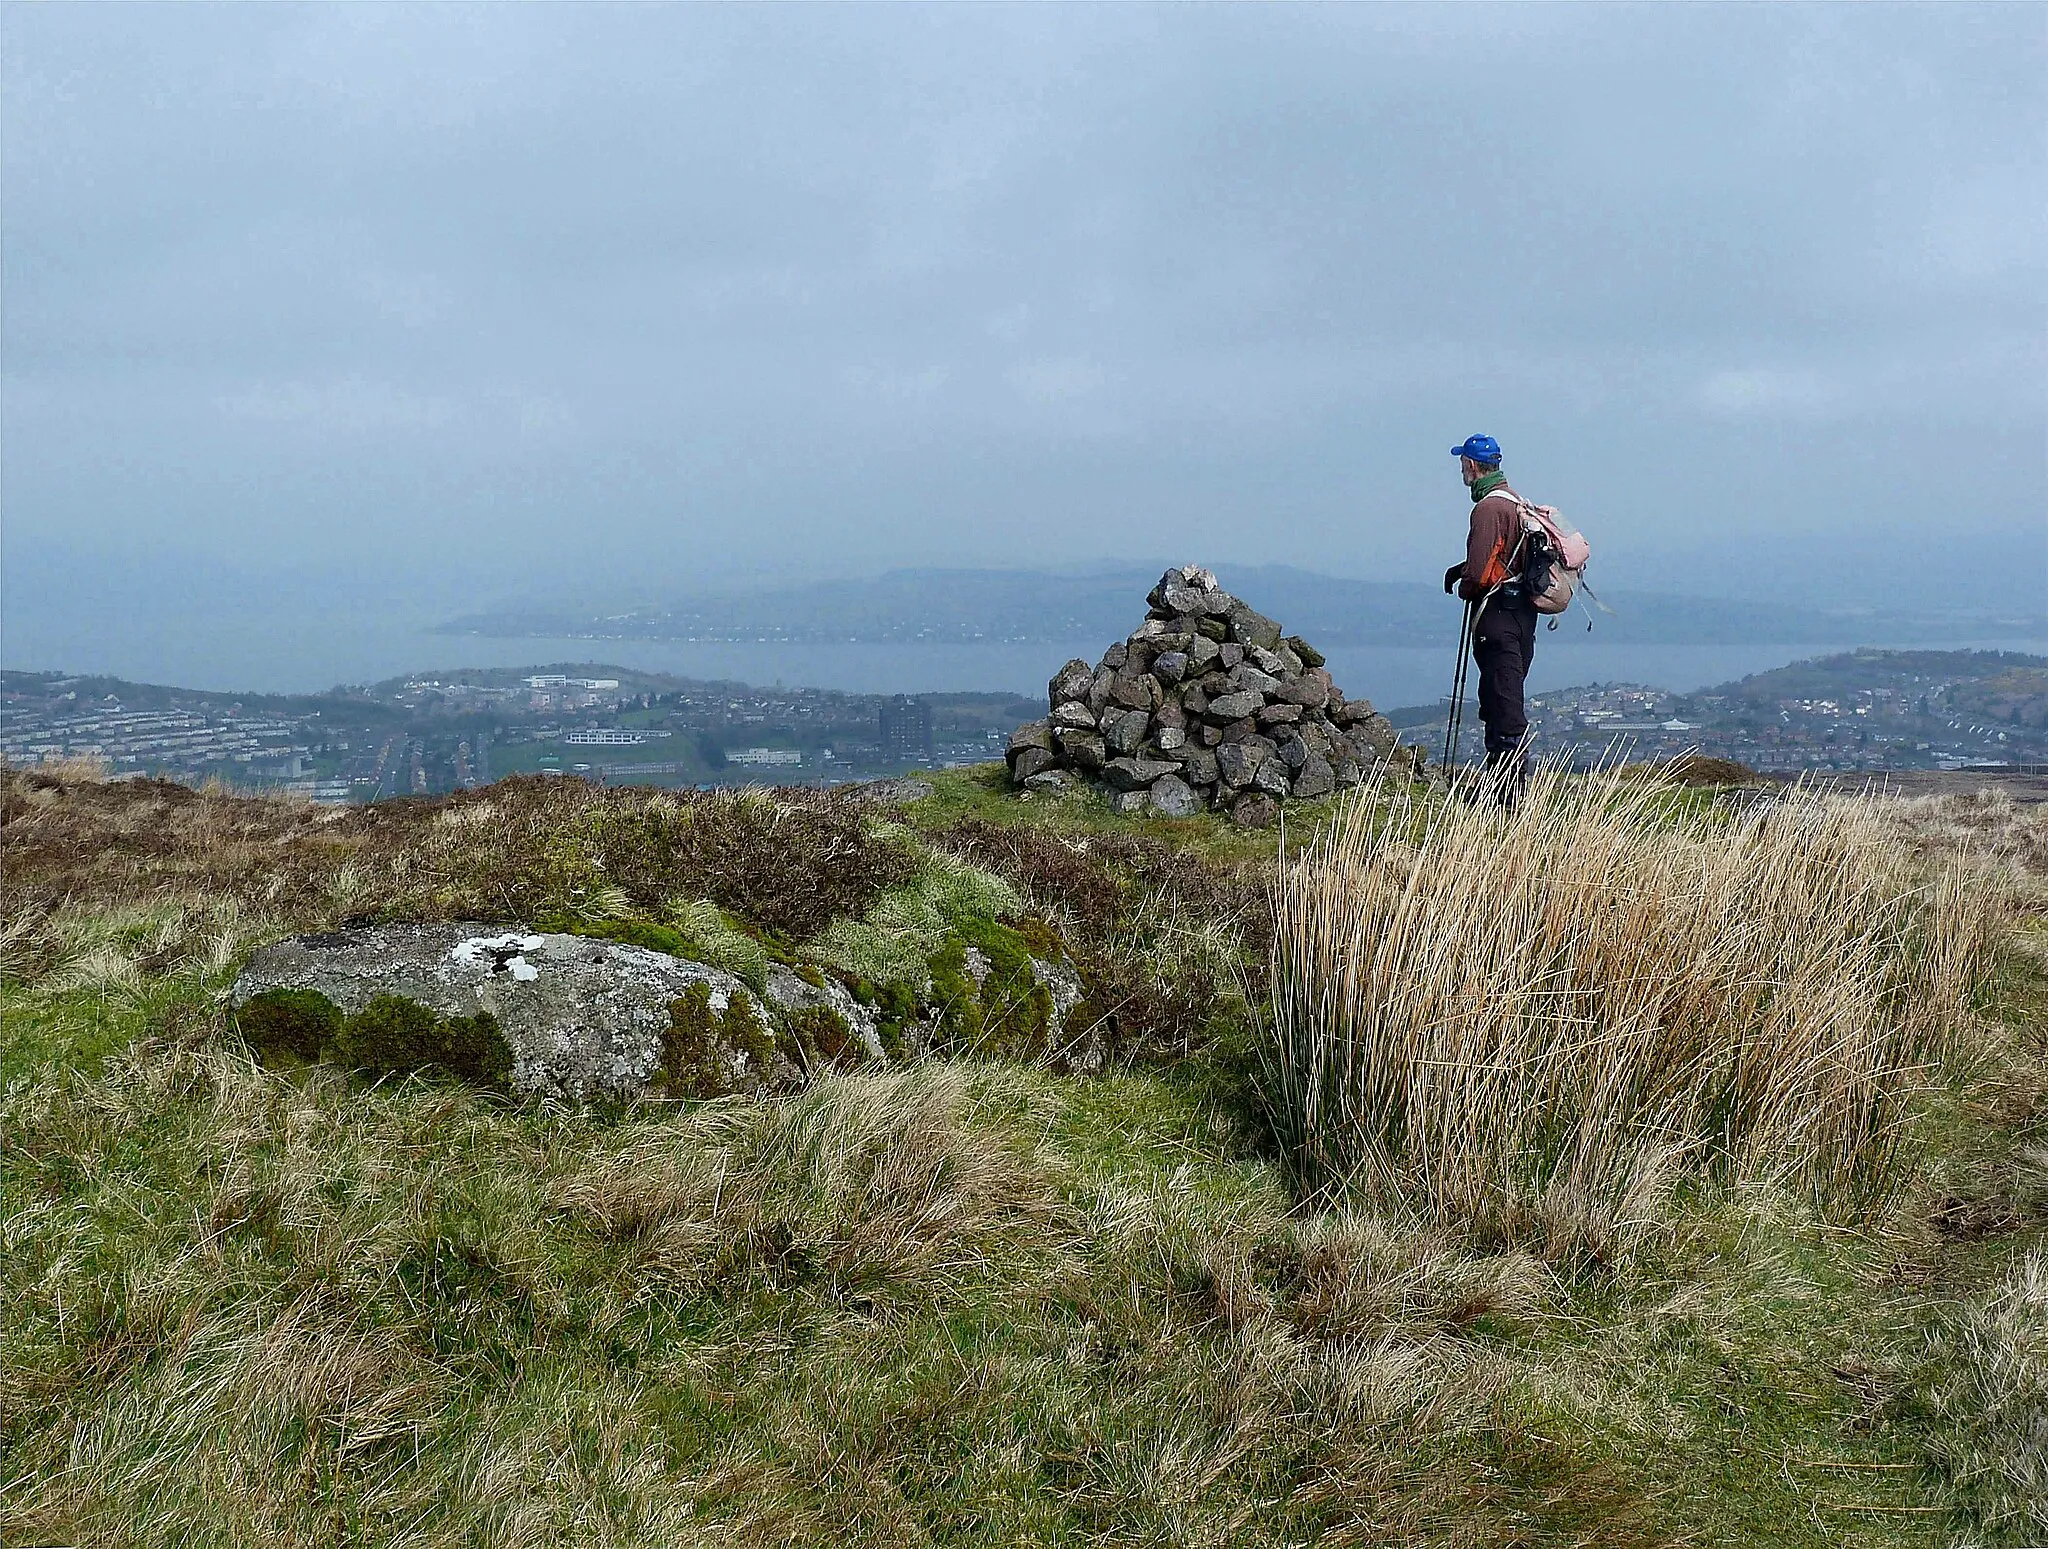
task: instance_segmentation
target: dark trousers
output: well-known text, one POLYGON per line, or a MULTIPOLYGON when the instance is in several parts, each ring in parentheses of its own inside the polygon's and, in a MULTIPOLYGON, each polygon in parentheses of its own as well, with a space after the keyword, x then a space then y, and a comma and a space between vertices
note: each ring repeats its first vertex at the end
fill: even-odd
POLYGON ((1514 754, 1523 745, 1528 726, 1524 700, 1525 681, 1533 656, 1538 615, 1533 605, 1524 596, 1497 592, 1483 609, 1473 636, 1473 656, 1479 670, 1478 713, 1483 725, 1489 763, 1498 764, 1514 754))

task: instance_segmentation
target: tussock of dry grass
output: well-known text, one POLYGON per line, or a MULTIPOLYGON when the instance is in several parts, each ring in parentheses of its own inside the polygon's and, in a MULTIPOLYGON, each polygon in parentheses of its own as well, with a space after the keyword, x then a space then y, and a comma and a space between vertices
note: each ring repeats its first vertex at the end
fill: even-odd
POLYGON ((1790 1181, 1840 1199, 1880 1181, 1906 1105, 1951 1030, 1967 1021, 1994 920, 1993 891, 1979 875, 1919 883, 1891 829, 1863 802, 1802 800, 1735 827, 1637 777, 1568 780, 1545 771, 1511 817, 1463 804, 1387 816, 1357 802, 1282 872, 1277 887, 1270 1021, 1277 1118, 1311 1185, 1347 1187, 1440 1224, 1564 1254, 1613 1255, 1637 1227, 1658 1217, 1678 1178, 1703 1171, 1790 1181))
POLYGON ((757 1270, 785 1282, 810 1280, 837 1296, 934 1298, 966 1276, 983 1275, 1013 1256, 1008 1246, 1019 1236, 1043 1236, 1040 1252, 1058 1241, 1047 1225, 1054 1197, 1045 1160, 1019 1148, 1009 1128, 977 1124, 976 1076, 964 1067, 928 1065, 894 1073, 855 1075, 819 1082, 786 1103, 702 1108, 679 1123, 637 1125, 558 1184, 554 1203, 611 1240, 630 1243, 648 1270, 677 1288, 696 1291, 757 1270))

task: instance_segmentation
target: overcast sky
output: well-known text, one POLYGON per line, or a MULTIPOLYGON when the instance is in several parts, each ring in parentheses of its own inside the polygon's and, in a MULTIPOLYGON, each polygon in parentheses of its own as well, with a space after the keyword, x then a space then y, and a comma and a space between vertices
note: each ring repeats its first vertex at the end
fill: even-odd
POLYGON ((363 568, 431 566, 503 579, 510 555, 540 578, 884 569, 902 563, 1077 563, 1118 556, 1281 561, 1355 575, 1433 578, 1455 551, 1464 508, 1447 448, 1473 430, 1498 436, 1518 485, 1580 520, 1610 578, 1729 591, 1842 571, 1848 587, 1968 587, 2039 600, 2048 562, 2048 7, 1943 5, 1173 6, 9 5, 2 12, 5 540, 363 568))

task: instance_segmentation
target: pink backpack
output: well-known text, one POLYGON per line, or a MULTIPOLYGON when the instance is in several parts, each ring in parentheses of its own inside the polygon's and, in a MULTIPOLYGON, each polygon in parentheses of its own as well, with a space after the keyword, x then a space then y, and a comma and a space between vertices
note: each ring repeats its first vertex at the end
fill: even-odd
POLYGON ((1556 508, 1532 503, 1509 489, 1499 490, 1519 503, 1523 537, 1518 551, 1527 556, 1522 572, 1525 591, 1538 614, 1558 615, 1567 612, 1579 588, 1590 559, 1590 546, 1581 533, 1567 523, 1556 508))

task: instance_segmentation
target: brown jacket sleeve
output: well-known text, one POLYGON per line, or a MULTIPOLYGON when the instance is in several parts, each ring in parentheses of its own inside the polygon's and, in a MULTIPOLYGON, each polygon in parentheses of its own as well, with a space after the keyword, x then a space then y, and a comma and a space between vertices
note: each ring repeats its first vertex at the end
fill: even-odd
POLYGON ((1509 567, 1520 539, 1520 509, 1514 500, 1495 493, 1473 505, 1465 566, 1458 590, 1465 600, 1477 600, 1510 577, 1509 567))

